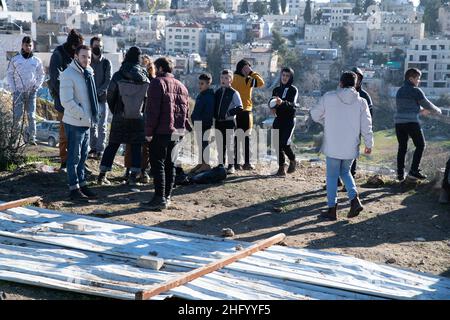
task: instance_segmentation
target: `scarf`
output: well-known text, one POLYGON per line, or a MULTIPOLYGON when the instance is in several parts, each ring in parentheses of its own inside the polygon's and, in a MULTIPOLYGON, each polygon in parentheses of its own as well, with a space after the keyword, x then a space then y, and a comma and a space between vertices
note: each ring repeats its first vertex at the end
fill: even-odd
POLYGON ((79 70, 83 73, 87 87, 91 108, 92 115, 92 119, 93 123, 98 123, 98 103, 97 92, 94 78, 93 73, 89 70, 82 67, 76 59, 74 59, 75 64, 79 70))

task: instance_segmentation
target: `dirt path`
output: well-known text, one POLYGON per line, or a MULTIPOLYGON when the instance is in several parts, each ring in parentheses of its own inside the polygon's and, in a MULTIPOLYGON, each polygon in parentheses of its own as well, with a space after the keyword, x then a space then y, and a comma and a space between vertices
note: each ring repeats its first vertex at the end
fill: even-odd
MULTIPOLYGON (((437 190, 429 185, 407 186, 394 183, 377 188, 371 188, 365 184, 367 176, 361 175, 357 182, 365 209, 361 215, 351 220, 347 219, 348 204, 345 193, 340 193, 339 221, 331 222, 318 219, 317 214, 326 208, 324 185, 325 170, 322 165, 304 162, 295 174, 282 178, 270 176, 276 169, 261 165, 254 172, 240 171, 227 179, 225 183, 214 185, 191 185, 176 188, 171 208, 161 212, 150 212, 140 207, 140 202, 150 200, 152 193, 152 185, 132 187, 122 184, 121 171, 114 172, 113 186, 92 186, 100 196, 100 200, 84 205, 75 205, 67 200, 66 175, 57 173, 43 173, 30 166, 12 174, 0 173, 0 200, 5 201, 35 195, 44 196, 44 206, 50 209, 83 214, 92 214, 97 210, 108 212, 110 217, 114 220, 220 236, 222 228, 232 228, 236 234, 235 238, 246 241, 255 241, 283 231, 287 236, 286 244, 292 246, 332 251, 379 263, 385 263, 438 275, 450 276, 450 207, 437 204, 437 190), (141 192, 132 192, 136 187, 141 192)), ((6 299, 69 299, 89 298, 85 296, 4 282, 0 282, 0 291, 6 292, 6 299)), ((89 166, 95 169, 99 164, 90 160, 89 166)), ((48 156, 45 152, 55 152, 53 148, 40 154, 48 156)))

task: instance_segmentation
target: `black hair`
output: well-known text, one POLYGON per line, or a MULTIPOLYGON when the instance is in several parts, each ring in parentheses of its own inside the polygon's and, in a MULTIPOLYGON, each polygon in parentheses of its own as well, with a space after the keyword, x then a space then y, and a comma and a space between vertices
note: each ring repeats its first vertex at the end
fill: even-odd
POLYGON ((24 38, 23 36, 22 43, 23 44, 32 44, 33 42, 32 38, 29 36, 25 36, 24 38))
POLYGON ((246 66, 252 67, 251 66, 251 65, 249 61, 245 59, 241 59, 243 60, 240 60, 237 64, 235 73, 238 74, 243 75, 242 73, 242 69, 246 66))
POLYGON ((79 45, 75 51, 75 54, 78 55, 81 50, 91 50, 91 47, 90 47, 86 45, 80 45, 80 47, 79 45))
POLYGON ((211 83, 212 79, 212 76, 208 73, 204 73, 200 75, 198 79, 201 80, 208 82, 206 83, 211 83))
POLYGON ((90 42, 90 46, 92 47, 95 41, 102 42, 102 39, 100 37, 96 36, 95 36, 91 38, 90 42))
POLYGON ((229 69, 224 69, 223 71, 222 69, 221 75, 229 75, 233 77, 233 72, 229 69))
POLYGON ((125 55, 124 61, 122 62, 126 62, 134 64, 139 64, 140 62, 140 58, 142 54, 141 48, 134 46, 130 48, 129 48, 125 55))
POLYGON ((340 82, 342 83, 342 87, 345 88, 355 87, 357 80, 357 74, 351 71, 346 71, 341 75, 340 82))
POLYGON ((159 57, 154 63, 155 67, 157 71, 161 68, 163 69, 163 72, 168 73, 172 73, 173 69, 173 64, 172 60, 166 57, 159 57))
POLYGON ((422 73, 419 69, 415 68, 411 68, 407 70, 405 74, 405 80, 409 80, 409 78, 416 78, 422 75, 422 73))
POLYGON ((84 37, 78 31, 74 29, 72 29, 69 33, 67 38, 67 42, 70 46, 74 45, 75 46, 76 44, 77 47, 83 44, 84 41, 84 37))

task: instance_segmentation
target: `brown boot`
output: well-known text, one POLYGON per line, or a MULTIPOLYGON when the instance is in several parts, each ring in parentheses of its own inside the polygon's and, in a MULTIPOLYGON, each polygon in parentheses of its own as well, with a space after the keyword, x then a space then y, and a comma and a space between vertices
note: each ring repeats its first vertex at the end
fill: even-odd
POLYGON ((328 208, 327 212, 322 212, 320 215, 321 218, 330 219, 328 220, 336 221, 337 219, 337 203, 334 207, 328 208))
POLYGON ((291 160, 288 168, 287 173, 294 173, 296 170, 296 160, 291 160))
POLYGON ((351 207, 349 212, 347 216, 348 218, 352 218, 358 216, 359 214, 364 208, 361 203, 359 199, 358 195, 352 200, 351 201, 351 207))
POLYGON ((276 176, 286 176, 286 169, 284 165, 283 165, 281 166, 280 166, 276 174, 276 176))

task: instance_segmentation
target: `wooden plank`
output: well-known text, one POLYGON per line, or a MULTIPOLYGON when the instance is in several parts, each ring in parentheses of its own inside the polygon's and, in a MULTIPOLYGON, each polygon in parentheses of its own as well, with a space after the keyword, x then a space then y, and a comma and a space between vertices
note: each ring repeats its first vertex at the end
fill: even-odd
POLYGON ((251 246, 230 256, 211 263, 203 267, 194 270, 172 280, 166 282, 144 291, 139 291, 136 295, 136 300, 147 300, 154 296, 187 283, 202 276, 206 275, 222 268, 238 260, 246 257, 254 253, 262 250, 280 242, 286 237, 284 233, 280 233, 267 239, 262 240, 251 246))
POLYGON ((42 198, 38 196, 33 197, 25 198, 8 202, 7 202, 0 204, 0 211, 2 211, 13 208, 20 207, 26 205, 32 204, 41 200, 42 200, 42 198))

